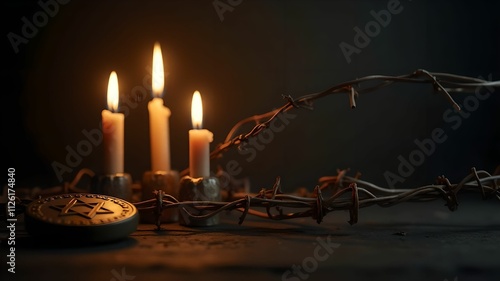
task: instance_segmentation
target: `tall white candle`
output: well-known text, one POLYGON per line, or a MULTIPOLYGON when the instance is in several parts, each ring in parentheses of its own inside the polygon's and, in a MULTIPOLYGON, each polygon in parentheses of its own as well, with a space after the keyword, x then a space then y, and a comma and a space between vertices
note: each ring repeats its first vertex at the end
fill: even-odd
POLYGON ((208 130, 202 128, 203 112, 201 96, 199 92, 195 91, 193 95, 191 112, 193 129, 189 131, 189 160, 190 176, 194 178, 205 177, 210 177, 210 150, 209 145, 213 140, 213 133, 208 130))
POLYGON ((124 114, 118 112, 119 98, 119 93, 118 80, 116 72, 112 71, 109 78, 107 93, 107 107, 109 108, 102 111, 102 122, 105 166, 103 171, 107 174, 124 173, 124 114))
POLYGON ((153 55, 152 80, 152 89, 153 99, 148 103, 150 134, 151 158, 151 167, 152 171, 170 171, 170 152, 169 129, 169 118, 171 114, 170 109, 164 106, 162 97, 164 89, 164 71, 162 54, 159 42, 154 44, 153 55))

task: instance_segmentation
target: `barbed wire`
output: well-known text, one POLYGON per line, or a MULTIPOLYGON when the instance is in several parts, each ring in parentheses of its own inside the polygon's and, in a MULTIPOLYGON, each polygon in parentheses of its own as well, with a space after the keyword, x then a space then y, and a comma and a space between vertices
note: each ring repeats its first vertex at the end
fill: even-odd
MULTIPOLYGON (((349 224, 358 223, 359 209, 375 205, 383 207, 388 207, 405 202, 425 202, 443 199, 450 211, 455 211, 458 206, 458 193, 462 191, 472 191, 479 192, 484 200, 493 197, 500 201, 500 175, 492 175, 486 171, 472 168, 470 173, 458 183, 452 184, 444 175, 438 177, 435 184, 422 186, 410 189, 388 189, 360 179, 358 174, 353 177, 347 175, 348 170, 338 170, 337 176, 328 176, 320 178, 318 183, 310 196, 300 196, 292 194, 286 194, 281 191, 281 178, 277 178, 272 188, 261 190, 257 193, 234 193, 227 197, 225 202, 203 201, 179 201, 174 197, 161 191, 155 191, 155 198, 134 204, 141 211, 154 211, 159 217, 164 209, 179 208, 187 215, 189 220, 205 220, 217 215, 222 212, 235 210, 242 213, 239 219, 239 224, 242 224, 248 214, 262 218, 276 220, 282 220, 306 217, 310 217, 321 223, 325 215, 333 211, 348 210, 350 215, 349 224), (323 194, 328 190, 332 195, 326 198, 323 194), (188 211, 186 207, 196 212, 188 211), (266 211, 258 211, 262 208, 266 211), (291 209, 291 212, 284 212, 291 209)), ((160 228, 159 222, 156 227, 160 228)))
MULTIPOLYGON (((442 94, 449 103, 458 111, 461 109, 457 102, 453 99, 450 93, 473 93, 483 87, 489 88, 500 87, 500 81, 489 81, 482 79, 447 73, 430 72, 423 69, 419 69, 409 74, 396 76, 384 75, 371 75, 340 83, 320 92, 305 95, 295 99, 288 95, 282 95, 287 102, 282 106, 265 113, 248 117, 237 122, 229 131, 223 142, 217 145, 215 149, 210 153, 210 158, 213 159, 219 158, 228 150, 233 147, 238 147, 251 138, 256 136, 269 127, 272 121, 276 119, 280 114, 293 109, 313 109, 313 102, 324 97, 334 94, 348 94, 350 108, 356 108, 356 100, 360 95, 379 90, 397 83, 431 84, 436 92, 442 94), (239 129, 249 123, 256 123, 248 132, 236 135, 239 129), (370 83, 376 83, 372 86, 370 83)), ((180 176, 187 175, 189 169, 187 168, 181 171, 180 176)))
MULTIPOLYGON (((441 199, 445 201, 448 208, 453 212, 458 206, 457 194, 461 191, 472 191, 479 192, 484 200, 493 196, 500 201, 500 191, 498 182, 500 178, 500 165, 492 176, 488 171, 472 169, 470 173, 458 183, 452 184, 444 175, 437 178, 436 183, 411 189, 391 189, 382 187, 361 179, 358 172, 354 177, 346 175, 350 170, 338 170, 336 176, 327 176, 320 178, 312 193, 304 192, 293 194, 283 194, 281 187, 281 177, 277 178, 272 188, 261 190, 257 193, 233 189, 229 186, 224 191, 223 201, 180 201, 175 197, 160 190, 154 190, 154 198, 148 200, 132 202, 141 213, 153 212, 157 219, 156 226, 161 227, 160 217, 166 209, 177 208, 192 220, 206 220, 225 211, 238 211, 242 213, 239 220, 240 225, 248 215, 275 220, 283 220, 310 216, 320 224, 327 213, 340 210, 349 210, 350 217, 349 224, 358 223, 359 209, 374 205, 388 207, 405 202, 424 202, 441 199), (324 197, 329 192, 330 196, 324 197)), ((307 95, 294 99, 290 96, 283 96, 287 101, 284 105, 266 113, 249 117, 237 122, 228 133, 223 143, 219 144, 210 154, 212 159, 220 157, 226 151, 247 141, 269 127, 271 123, 279 114, 295 108, 312 109, 313 101, 332 94, 348 93, 350 108, 356 108, 356 98, 361 94, 378 90, 398 82, 431 84, 436 92, 440 92, 457 111, 461 109, 449 93, 464 93, 477 91, 481 87, 500 87, 500 81, 489 81, 481 79, 445 73, 433 73, 421 69, 409 74, 398 76, 372 75, 341 83, 321 92, 307 95), (255 126, 246 133, 235 135, 244 124, 255 122, 255 126), (367 82, 376 82, 371 86, 361 86, 367 82)), ((92 178, 96 176, 92 170, 84 168, 80 170, 72 181, 50 188, 16 188, 16 213, 22 213, 25 206, 38 197, 75 192, 92 192, 91 186, 79 187, 79 184, 85 176, 92 178)), ((216 175, 227 182, 236 180, 223 170, 219 170, 216 175)), ((136 194, 141 192, 141 183, 132 183, 132 190, 136 194)), ((188 168, 180 172, 181 176, 186 175, 188 168)))
MULTIPOLYGON (((248 215, 274 220, 285 220, 297 218, 310 217, 319 224, 327 214, 335 211, 348 210, 350 218, 348 222, 352 225, 358 223, 359 209, 375 205, 382 207, 389 207, 406 202, 427 202, 442 199, 450 211, 455 211, 458 207, 458 194, 463 191, 469 191, 478 192, 484 201, 490 198, 500 199, 500 165, 493 175, 486 171, 472 168, 470 173, 459 182, 452 184, 444 175, 437 177, 435 184, 428 185, 407 189, 393 189, 382 187, 367 181, 361 180, 359 172, 354 176, 348 176, 349 169, 337 170, 337 175, 320 177, 312 193, 282 193, 281 178, 277 177, 271 189, 261 189, 258 193, 236 192, 226 192, 221 201, 180 201, 175 197, 160 190, 153 191, 154 198, 133 203, 141 214, 145 215, 149 213, 156 217, 156 228, 161 229, 161 215, 168 209, 175 208, 182 212, 191 221, 207 220, 225 211, 237 211, 242 213, 237 224, 242 224, 248 215), (332 194, 325 198, 326 193, 332 194)), ((85 188, 75 186, 85 175, 92 176, 93 172, 88 169, 82 169, 71 183, 45 190, 41 190, 35 195, 39 198, 52 195, 76 192, 91 192, 91 187, 85 188)), ((21 214, 29 203, 36 199, 28 197, 25 190, 19 188, 19 192, 25 196, 16 196, 16 213, 21 214)), ((140 186, 136 185, 133 190, 140 193, 140 186)), ((225 177, 229 175, 222 173, 218 173, 218 177, 225 177)))

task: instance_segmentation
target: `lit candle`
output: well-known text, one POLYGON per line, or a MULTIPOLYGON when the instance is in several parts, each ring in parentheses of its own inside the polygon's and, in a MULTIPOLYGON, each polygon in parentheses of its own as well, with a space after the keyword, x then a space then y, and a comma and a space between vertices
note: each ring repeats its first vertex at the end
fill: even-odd
POLYGON ((153 53, 152 82, 152 89, 153 99, 148 103, 150 134, 151 158, 151 166, 153 172, 160 171, 170 171, 170 154, 169 131, 169 125, 168 120, 171 114, 171 110, 163 105, 163 101, 162 97, 164 89, 164 71, 162 54, 159 42, 155 43, 153 53))
POLYGON ((201 96, 199 92, 195 91, 193 95, 191 113, 193 129, 189 131, 189 160, 190 176, 194 178, 205 177, 210 177, 210 156, 209 143, 213 141, 213 136, 212 132, 202 128, 203 112, 201 96))
POLYGON ((124 173, 124 114, 118 112, 119 98, 119 93, 118 80, 116 72, 112 71, 109 78, 107 93, 107 105, 108 109, 104 109, 102 112, 103 140, 104 144, 105 162, 105 166, 104 170, 106 174, 124 173))

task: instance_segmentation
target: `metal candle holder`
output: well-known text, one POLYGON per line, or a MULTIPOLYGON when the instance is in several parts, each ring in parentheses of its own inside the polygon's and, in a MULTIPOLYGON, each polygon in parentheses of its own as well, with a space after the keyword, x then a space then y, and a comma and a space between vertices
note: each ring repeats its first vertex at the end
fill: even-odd
POLYGON ((113 174, 108 174, 94 177, 94 181, 93 188, 95 193, 112 196, 129 201, 132 199, 132 178, 130 174, 126 173, 117 173, 113 174))
MULTIPOLYGON (((173 170, 171 171, 147 171, 143 174, 142 185, 142 200, 145 200, 155 198, 154 191, 159 190, 163 191, 167 194, 177 197, 179 193, 179 175, 178 171, 173 170)), ((160 217, 160 222, 168 223, 169 222, 178 222, 178 210, 171 208, 163 211, 160 217)), ((143 213, 145 214, 141 214, 141 221, 148 223, 157 223, 158 219, 154 213, 149 214, 143 213)))
MULTIPOLYGON (((207 202, 214 201, 221 201, 221 191, 219 179, 216 177, 207 177, 193 178, 189 176, 185 176, 181 179, 180 184, 179 197, 180 201, 203 201, 207 202)), ((197 216, 201 216, 210 213, 210 211, 204 210, 200 210, 191 206, 181 206, 179 209, 179 224, 187 226, 210 226, 219 224, 220 219, 218 215, 213 216, 205 219, 196 219, 186 213, 188 212, 197 216)))

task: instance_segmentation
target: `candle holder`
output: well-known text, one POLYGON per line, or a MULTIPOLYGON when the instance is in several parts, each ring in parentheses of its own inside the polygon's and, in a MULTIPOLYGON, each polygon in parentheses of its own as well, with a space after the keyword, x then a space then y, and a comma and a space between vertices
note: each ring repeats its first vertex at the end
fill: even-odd
POLYGON ((94 181, 93 188, 94 192, 99 194, 112 196, 129 201, 132 199, 132 178, 130 174, 126 173, 116 173, 114 174, 108 174, 94 177, 94 181))
MULTIPOLYGON (((179 191, 179 175, 178 171, 170 170, 172 171, 147 171, 143 174, 142 185, 142 200, 146 200, 155 198, 154 190, 160 190, 174 197, 178 197, 179 191)), ((158 219, 163 223, 174 222, 178 222, 178 210, 172 208, 170 209, 163 210, 160 217, 153 213, 141 214, 141 221, 147 223, 158 223, 158 219)))
MULTIPOLYGON (((179 198, 181 202, 184 201, 221 201, 221 191, 219 179, 216 177, 207 177, 193 178, 189 176, 184 176, 180 182, 179 198)), ((185 212, 188 212, 193 215, 198 216, 205 215, 212 212, 209 210, 202 210, 189 206, 181 206, 179 209, 179 224, 186 226, 210 226, 219 224, 219 215, 217 214, 211 217, 203 219, 196 219, 185 212)))

